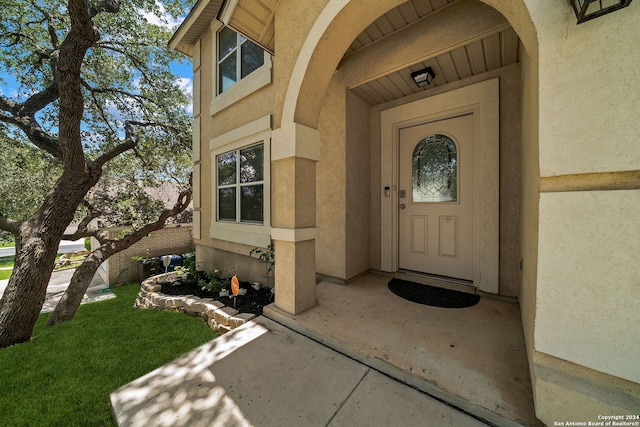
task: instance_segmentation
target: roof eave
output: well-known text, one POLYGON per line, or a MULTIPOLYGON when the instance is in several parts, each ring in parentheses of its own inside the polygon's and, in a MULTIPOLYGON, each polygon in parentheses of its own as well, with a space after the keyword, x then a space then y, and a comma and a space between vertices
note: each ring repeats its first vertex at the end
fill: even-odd
POLYGON ((193 54, 193 47, 205 30, 209 27, 212 20, 217 18, 225 0, 198 0, 185 19, 174 33, 168 43, 169 47, 186 55, 191 57, 193 54))

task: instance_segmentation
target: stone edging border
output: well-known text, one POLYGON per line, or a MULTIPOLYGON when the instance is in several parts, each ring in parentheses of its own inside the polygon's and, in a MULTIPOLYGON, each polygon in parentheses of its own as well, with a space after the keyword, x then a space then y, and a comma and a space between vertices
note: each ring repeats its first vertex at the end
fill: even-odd
POLYGON ((251 313, 241 313, 232 307, 228 307, 218 301, 211 299, 205 299, 194 296, 180 296, 168 295, 161 293, 161 285, 157 283, 171 279, 176 279, 175 272, 170 272, 150 277, 142 282, 140 290, 134 306, 136 308, 159 309, 171 311, 179 311, 201 317, 207 324, 211 328, 221 334, 228 332, 238 327, 257 316, 251 313))

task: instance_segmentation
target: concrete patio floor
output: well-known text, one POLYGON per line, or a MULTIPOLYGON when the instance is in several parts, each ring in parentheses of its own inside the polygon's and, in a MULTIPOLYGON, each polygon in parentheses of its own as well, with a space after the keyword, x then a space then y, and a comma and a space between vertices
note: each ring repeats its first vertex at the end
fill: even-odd
POLYGON ((485 424, 474 418, 295 332, 265 317, 259 317, 128 384, 111 394, 111 405, 118 426, 225 427, 269 426, 280 427, 321 426, 375 427, 380 426, 458 426, 479 427, 485 424))
POLYGON ((534 415, 533 399, 519 308, 516 303, 484 296, 476 306, 459 309, 446 309, 412 303, 393 294, 387 289, 388 277, 372 273, 346 286, 323 282, 316 286, 318 304, 298 316, 289 316, 273 306, 266 307, 264 315, 343 354, 496 425, 541 425, 534 415))

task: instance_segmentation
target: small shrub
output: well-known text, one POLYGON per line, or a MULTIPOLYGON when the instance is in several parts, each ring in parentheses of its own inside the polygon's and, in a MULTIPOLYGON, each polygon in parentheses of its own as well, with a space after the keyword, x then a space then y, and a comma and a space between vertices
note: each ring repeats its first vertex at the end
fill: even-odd
POLYGON ((195 276, 196 268, 196 257, 195 252, 190 252, 182 255, 183 265, 188 271, 190 273, 195 276))
POLYGON ((265 276, 269 285, 270 285, 270 281, 273 277, 272 273, 275 265, 275 259, 274 244, 272 243, 268 245, 266 250, 261 248, 253 248, 248 255, 252 256, 256 255, 259 260, 265 264, 265 276))
POLYGON ((202 288, 212 292, 218 292, 228 287, 230 283, 230 278, 221 278, 221 271, 217 270, 210 270, 206 271, 206 275, 209 280, 208 282, 202 279, 199 281, 199 285, 202 288))

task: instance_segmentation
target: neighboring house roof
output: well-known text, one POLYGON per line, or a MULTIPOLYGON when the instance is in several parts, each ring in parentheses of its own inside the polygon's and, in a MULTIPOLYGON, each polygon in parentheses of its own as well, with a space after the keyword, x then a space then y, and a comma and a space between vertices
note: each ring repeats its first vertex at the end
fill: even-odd
MULTIPOLYGON (((144 190, 147 195, 152 199, 162 202, 164 209, 169 209, 173 208, 177 201, 181 190, 172 182, 163 182, 159 187, 145 187, 144 190)), ((187 208, 181 213, 173 217, 170 217, 167 223, 181 223, 192 222, 193 202, 191 202, 187 208)), ((115 221, 107 215, 101 217, 93 222, 99 227, 116 227, 121 225, 117 220, 115 221)), ((117 192, 114 190, 108 190, 107 193, 110 197, 115 197, 117 192)))
MULTIPOLYGON (((163 201, 165 208, 169 209, 173 207, 177 200, 180 193, 180 189, 173 183, 169 182, 164 182, 158 187, 149 187, 145 188, 145 192, 153 199, 163 201)), ((191 203, 187 209, 191 209, 194 203, 191 203)))

